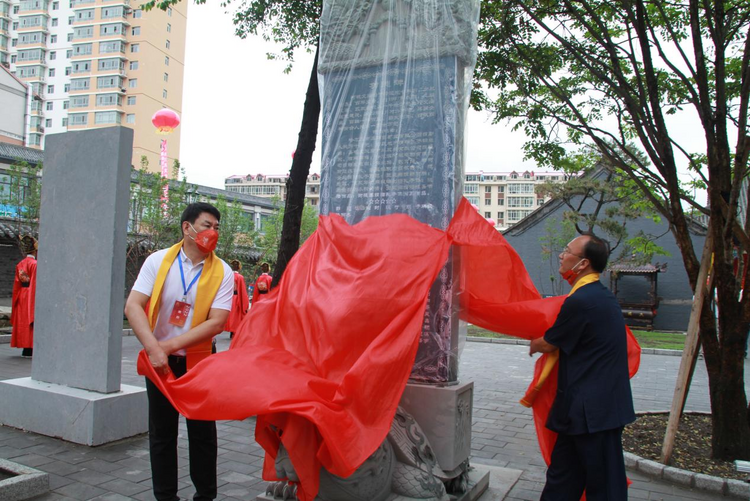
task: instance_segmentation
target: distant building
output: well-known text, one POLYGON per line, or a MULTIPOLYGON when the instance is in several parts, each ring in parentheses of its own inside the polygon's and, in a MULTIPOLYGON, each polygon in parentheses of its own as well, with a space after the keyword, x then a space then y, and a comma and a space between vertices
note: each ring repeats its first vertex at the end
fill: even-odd
POLYGON ((2 113, 0 113, 0 142, 21 146, 30 146, 34 141, 30 128, 30 121, 32 110, 40 106, 40 97, 32 91, 31 86, 16 77, 4 66, 0 64, 0 103, 2 103, 2 113))
MULTIPOLYGON (((550 200, 536 193, 536 186, 546 181, 559 182, 564 181, 564 175, 558 172, 537 172, 527 171, 491 172, 469 172, 464 175, 464 196, 477 207, 483 216, 495 220, 497 228, 501 230, 512 226, 528 215, 538 207, 550 200)), ((225 179, 225 188, 229 191, 269 198, 276 197, 282 200, 286 200, 286 185, 287 175, 234 175, 225 179)), ((314 173, 307 178, 306 199, 314 206, 318 206, 320 195, 320 174, 314 173)))
MULTIPOLYGON (((45 134, 118 125, 134 129, 133 165, 139 166, 141 156, 147 156, 151 171, 159 171, 160 137, 155 134, 150 118, 158 110, 166 106, 181 114, 188 2, 180 2, 163 11, 157 8, 145 12, 128 0, 0 0, 0 64, 6 67, 20 80, 29 84, 33 93, 42 99, 33 102, 28 123, 30 134, 26 145, 43 149, 45 134)), ((180 155, 180 128, 169 136, 169 164, 180 155)))

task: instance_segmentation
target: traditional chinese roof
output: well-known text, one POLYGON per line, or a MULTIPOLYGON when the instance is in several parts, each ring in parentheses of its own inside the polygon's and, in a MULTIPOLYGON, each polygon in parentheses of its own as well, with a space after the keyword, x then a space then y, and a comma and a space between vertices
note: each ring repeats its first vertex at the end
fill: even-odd
POLYGON ((0 161, 4 160, 13 163, 18 160, 24 161, 30 164, 37 165, 43 161, 43 151, 38 149, 30 148, 3 142, 0 142, 0 161))
POLYGON ((608 271, 616 273, 641 274, 648 274, 666 272, 667 264, 655 264, 636 265, 628 263, 619 263, 608 267, 608 271))

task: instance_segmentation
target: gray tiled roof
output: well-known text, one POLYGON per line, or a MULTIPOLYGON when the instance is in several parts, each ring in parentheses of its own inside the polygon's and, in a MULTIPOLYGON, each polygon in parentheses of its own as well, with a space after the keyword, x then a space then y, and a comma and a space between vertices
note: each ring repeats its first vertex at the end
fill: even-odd
POLYGON ((29 234, 33 235, 36 239, 38 231, 25 224, 21 224, 19 229, 18 221, 6 218, 0 218, 0 239, 14 240, 21 236, 29 234))
POLYGON ((37 164, 43 161, 43 151, 41 150, 0 142, 0 160, 7 160, 11 162, 18 160, 22 160, 32 164, 37 164))

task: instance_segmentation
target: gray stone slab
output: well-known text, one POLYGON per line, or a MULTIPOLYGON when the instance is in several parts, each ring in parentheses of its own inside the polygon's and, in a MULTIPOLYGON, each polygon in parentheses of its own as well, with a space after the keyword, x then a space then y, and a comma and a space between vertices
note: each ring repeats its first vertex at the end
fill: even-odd
POLYGON ((10 344, 11 334, 0 334, 0 344, 10 344))
POLYGON ((32 377, 36 380, 106 393, 119 392, 121 379, 122 314, 124 303, 125 259, 133 133, 132 129, 124 127, 103 128, 49 135, 46 139, 44 162, 44 180, 41 199, 34 350, 32 377))
POLYGON ((3 459, 0 459, 0 474, 11 475, 10 477, 0 481, 0 501, 12 501, 28 499, 45 493, 49 491, 49 475, 45 472, 3 459))
POLYGON ((87 445, 99 445, 146 432, 148 427, 147 412, 147 401, 145 389, 123 384, 120 392, 107 394, 83 390, 34 380, 30 377, 10 380, 0 381, 0 402, 13 402, 13 405, 0 405, 0 424, 70 441, 75 443, 87 445))

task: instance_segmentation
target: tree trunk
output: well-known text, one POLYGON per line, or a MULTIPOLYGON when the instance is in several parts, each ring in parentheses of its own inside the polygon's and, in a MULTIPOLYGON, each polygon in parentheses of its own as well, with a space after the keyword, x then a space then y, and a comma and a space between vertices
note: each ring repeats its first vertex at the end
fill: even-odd
POLYGON ((305 201, 306 182, 308 177, 316 142, 318 130, 318 123, 321 107, 318 85, 317 72, 319 50, 317 49, 309 81, 297 146, 293 159, 289 177, 287 181, 287 193, 284 216, 276 264, 273 274, 272 288, 278 284, 289 262, 299 247, 302 215, 305 201))

